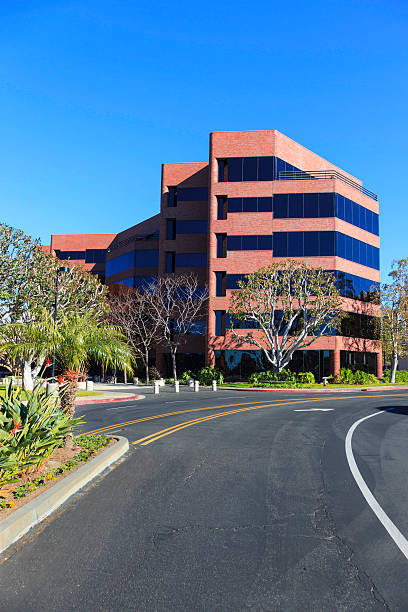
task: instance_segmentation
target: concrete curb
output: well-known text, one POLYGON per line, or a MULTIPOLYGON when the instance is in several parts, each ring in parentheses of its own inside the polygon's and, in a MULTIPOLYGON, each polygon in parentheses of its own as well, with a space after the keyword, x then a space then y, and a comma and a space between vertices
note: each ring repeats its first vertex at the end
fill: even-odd
POLYGON ((272 388, 258 388, 236 387, 221 387, 218 389, 228 390, 260 392, 291 393, 347 393, 361 391, 375 391, 398 390, 404 390, 408 391, 408 386, 392 386, 370 387, 359 387, 353 388, 350 384, 350 388, 331 388, 329 384, 327 389, 308 389, 272 388))
POLYGON ((68 499, 128 451, 129 443, 127 439, 121 436, 113 436, 119 441, 79 468, 43 493, 14 512, 6 518, 0 521, 0 553, 48 516, 68 499))
POLYGON ((103 403, 119 402, 126 401, 132 401, 146 398, 144 395, 136 394, 134 395, 116 398, 111 398, 89 399, 85 397, 76 401, 76 405, 94 404, 103 403))

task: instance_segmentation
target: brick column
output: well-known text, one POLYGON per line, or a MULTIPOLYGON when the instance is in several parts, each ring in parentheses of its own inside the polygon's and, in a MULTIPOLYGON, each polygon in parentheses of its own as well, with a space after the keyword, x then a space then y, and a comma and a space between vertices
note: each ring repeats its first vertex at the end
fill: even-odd
POLYGON ((332 352, 331 357, 332 373, 333 377, 340 374, 340 350, 335 348, 332 352))
POLYGON ((378 352, 380 353, 377 353, 377 372, 376 374, 378 378, 382 378, 383 374, 383 365, 382 352, 378 352))

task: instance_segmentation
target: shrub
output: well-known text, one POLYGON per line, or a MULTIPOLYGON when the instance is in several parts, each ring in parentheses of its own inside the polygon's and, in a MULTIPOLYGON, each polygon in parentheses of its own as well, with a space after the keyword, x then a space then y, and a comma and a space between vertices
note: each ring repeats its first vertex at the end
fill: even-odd
POLYGON ((315 382, 315 377, 313 373, 311 372, 301 372, 298 374, 298 378, 299 378, 301 383, 306 384, 314 384, 315 382))
POLYGON ((186 370, 181 376, 178 381, 182 384, 187 384, 189 379, 193 379, 195 378, 195 374, 190 370, 186 370))
POLYGON ((352 370, 348 368, 341 368, 340 373, 340 378, 339 382, 343 384, 354 384, 355 380, 355 378, 354 374, 352 370))
POLYGON ((5 483, 14 481, 18 474, 33 468, 39 468, 49 457, 56 448, 62 445, 67 435, 71 433, 73 428, 82 423, 81 419, 72 419, 69 414, 60 411, 58 405, 58 398, 51 396, 47 397, 42 389, 37 388, 24 403, 14 392, 11 385, 6 385, 4 398, 0 398, 0 487, 5 483))
POLYGON ((363 385, 373 383, 377 383, 378 379, 372 374, 361 370, 357 370, 354 374, 354 380, 355 384, 359 384, 363 385))
MULTIPOLYGON (((397 369, 395 376, 395 382, 398 383, 408 383, 408 371, 404 370, 400 370, 399 372, 397 369)), ((385 369, 383 375, 385 382, 389 382, 390 380, 391 370, 389 369, 385 369)))
POLYGON ((211 366, 207 366, 200 369, 197 375, 197 378, 200 384, 208 386, 211 385, 213 380, 214 380, 219 384, 223 382, 224 378, 222 372, 216 368, 214 368, 211 366))
POLYGON ((155 366, 151 366, 148 371, 150 380, 159 380, 161 379, 161 375, 159 371, 155 366))
POLYGON ((250 375, 248 379, 249 383, 255 386, 283 386, 283 383, 287 383, 286 386, 296 386, 297 381, 296 378, 296 374, 288 370, 283 370, 280 372, 273 372, 269 370, 262 372, 256 372, 250 375))

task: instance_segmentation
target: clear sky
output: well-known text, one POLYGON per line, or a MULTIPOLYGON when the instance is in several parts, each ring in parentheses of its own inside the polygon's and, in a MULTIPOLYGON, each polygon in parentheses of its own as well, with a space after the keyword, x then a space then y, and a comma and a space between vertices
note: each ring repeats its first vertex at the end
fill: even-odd
POLYGON ((0 219, 48 242, 51 233, 95 233, 120 231, 159 211, 161 162, 204 161, 208 158, 208 136, 210 131, 277 129, 361 179, 365 186, 379 194, 381 207, 382 270, 384 281, 392 259, 408 256, 407 178, 408 42, 408 2, 392 0, 318 0, 282 2, 266 1, 149 2, 122 0, 0 0, 0 219))

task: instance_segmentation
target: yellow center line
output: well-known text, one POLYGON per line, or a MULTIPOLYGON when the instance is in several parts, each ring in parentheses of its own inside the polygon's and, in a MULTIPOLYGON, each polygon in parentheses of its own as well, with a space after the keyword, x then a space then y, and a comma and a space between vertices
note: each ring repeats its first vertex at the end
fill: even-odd
MULTIPOLYGON (((326 401, 344 399, 348 399, 361 398, 361 394, 352 396, 329 398, 310 398, 299 400, 295 400, 283 402, 268 403, 263 405, 248 407, 207 416, 178 424, 166 429, 154 433, 132 442, 133 446, 139 444, 143 446, 147 445, 161 438, 172 434, 182 429, 204 422, 233 414, 237 414, 242 412, 255 410, 276 405, 285 405, 321 401, 326 401)), ((377 394, 376 395, 372 395, 369 397, 404 397, 408 394, 377 394)))
MULTIPOLYGON (((237 403, 207 407, 177 411, 150 416, 115 424, 110 425, 85 432, 85 434, 90 434, 101 433, 113 429, 146 421, 158 419, 179 414, 189 413, 198 411, 213 410, 238 406, 254 405, 258 404, 262 404, 266 401, 265 401, 237 403)), ((268 400, 269 402, 273 402, 273 400, 268 400)))

